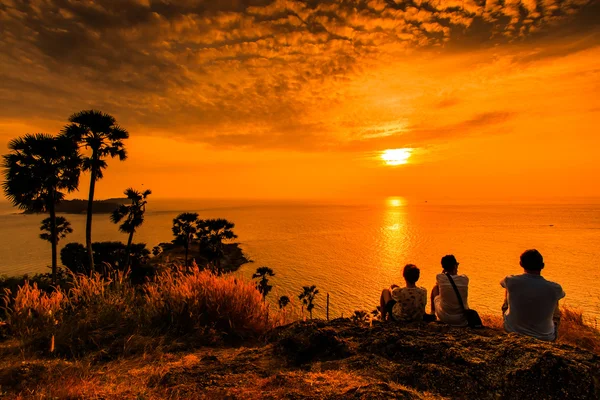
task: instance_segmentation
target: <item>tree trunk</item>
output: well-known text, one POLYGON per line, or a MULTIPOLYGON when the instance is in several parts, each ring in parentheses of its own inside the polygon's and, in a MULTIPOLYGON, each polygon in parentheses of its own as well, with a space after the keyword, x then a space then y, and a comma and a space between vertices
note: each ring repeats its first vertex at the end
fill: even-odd
POLYGON ((52 280, 55 285, 57 281, 57 236, 56 217, 54 200, 54 196, 52 193, 52 199, 48 207, 48 209, 50 216, 51 222, 50 226, 51 230, 50 235, 51 233, 52 262, 52 280))
POLYGON ((95 169, 95 156, 93 156, 91 174, 91 178, 89 190, 88 203, 87 211, 86 228, 86 245, 88 256, 88 261, 90 272, 91 273, 95 270, 93 254, 92 245, 92 224, 93 202, 94 197, 95 185, 97 173, 95 169))
POLYGON ((130 232, 126 249, 126 262, 125 269, 128 269, 130 266, 130 259, 131 249, 134 232, 133 230, 132 232, 130 232))
POLYGON ((189 238, 186 238, 187 241, 185 245, 185 267, 187 271, 188 265, 188 254, 189 242, 189 238))

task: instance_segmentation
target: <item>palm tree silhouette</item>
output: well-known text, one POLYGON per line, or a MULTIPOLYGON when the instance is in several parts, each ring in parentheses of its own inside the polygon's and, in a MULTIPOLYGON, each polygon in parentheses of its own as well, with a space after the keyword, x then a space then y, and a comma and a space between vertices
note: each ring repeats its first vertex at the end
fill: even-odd
MULTIPOLYGON (((60 240, 64 238, 69 234, 73 232, 70 222, 65 218, 61 216, 57 216, 55 220, 56 232, 56 239, 57 245, 60 240)), ((52 243, 52 222, 51 218, 47 218, 42 221, 40 228, 40 230, 44 232, 40 234, 40 238, 49 242, 52 243)))
POLYGON ((197 231, 198 213, 182 213, 173 220, 172 232, 175 237, 173 243, 184 246, 185 252, 185 266, 188 267, 188 258, 189 246, 194 235, 197 231))
POLYGON ((272 285, 268 285, 268 276, 272 277, 276 275, 271 268, 264 266, 258 268, 252 276, 253 279, 261 279, 257 283, 256 287, 263 297, 263 301, 265 300, 267 295, 272 289, 272 285))
POLYGON ((55 137, 48 134, 39 133, 37 134, 28 134, 22 137, 12 140, 9 144, 10 153, 3 156, 4 178, 3 188, 6 196, 12 204, 20 209, 30 212, 48 212, 50 220, 48 224, 52 249, 52 278, 56 282, 57 262, 57 245, 59 238, 55 208, 56 204, 63 200, 66 192, 77 190, 80 175, 81 159, 76 143, 64 136, 55 137))
POLYGON ((117 157, 122 161, 126 159, 127 155, 123 141, 129 137, 128 132, 116 124, 115 118, 110 115, 94 110, 84 110, 70 116, 69 120, 70 124, 64 128, 64 134, 73 139, 81 146, 92 151, 90 155, 83 157, 83 171, 90 171, 90 183, 87 210, 86 229, 86 245, 90 270, 94 270, 92 243, 92 224, 93 204, 96 181, 103 177, 103 171, 107 166, 105 159, 117 157))
POLYGON ((235 224, 224 219, 209 219, 198 221, 198 231, 197 235, 200 245, 200 251, 204 250, 208 251, 209 258, 219 274, 221 271, 221 259, 224 254, 224 250, 223 241, 237 238, 237 237, 232 230, 235 226, 235 224))
POLYGON ((310 286, 303 286, 303 291, 298 297, 306 307, 310 314, 310 318, 312 319, 312 311, 314 308, 313 300, 314 302, 315 296, 320 292, 316 289, 316 285, 310 286))
POLYGON ((278 303, 280 309, 284 309, 290 302, 290 298, 289 297, 284 295, 279 298, 278 303))
POLYGON ((122 204, 114 210, 110 217, 111 221, 116 224, 124 220, 119 229, 121 232, 129 234, 126 250, 126 263, 125 268, 128 268, 130 263, 130 251, 134 234, 139 227, 143 224, 147 201, 147 197, 152 193, 151 190, 140 192, 132 188, 128 188, 123 192, 130 201, 131 199, 131 204, 122 204))

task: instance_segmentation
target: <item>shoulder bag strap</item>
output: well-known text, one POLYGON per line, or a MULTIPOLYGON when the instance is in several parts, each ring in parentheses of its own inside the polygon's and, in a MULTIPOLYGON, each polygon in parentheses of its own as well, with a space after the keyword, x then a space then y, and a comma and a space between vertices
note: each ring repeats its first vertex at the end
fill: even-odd
POLYGON ((450 274, 445 274, 448 278, 455 292, 458 299, 459 304, 463 311, 465 310, 464 304, 462 300, 462 298, 456 285, 450 274))

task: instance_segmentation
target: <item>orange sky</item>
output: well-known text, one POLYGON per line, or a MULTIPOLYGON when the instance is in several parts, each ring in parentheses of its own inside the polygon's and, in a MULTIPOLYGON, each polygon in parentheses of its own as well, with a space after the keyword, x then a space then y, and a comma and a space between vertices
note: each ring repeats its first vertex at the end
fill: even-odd
MULTIPOLYGON (((464 201, 600 197, 599 125, 600 111, 600 7, 597 0, 489 1, 349 1, 163 1, 29 1, 5 0, 0 7, 0 140, 4 149, 10 139, 28 132, 58 132, 72 112, 93 107, 112 114, 130 133, 127 162, 110 161, 105 177, 97 186, 97 198, 117 196, 128 186, 151 188, 156 197, 363 199, 398 195, 413 200, 450 199, 464 201), (415 149, 407 165, 386 166, 379 157, 382 150, 407 147, 415 149)), ((88 175, 83 176, 80 191, 70 197, 85 197, 88 175)))

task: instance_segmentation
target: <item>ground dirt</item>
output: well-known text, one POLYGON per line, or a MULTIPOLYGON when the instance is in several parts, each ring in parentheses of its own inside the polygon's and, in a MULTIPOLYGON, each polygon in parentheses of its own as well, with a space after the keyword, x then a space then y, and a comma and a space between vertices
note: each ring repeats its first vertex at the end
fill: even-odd
POLYGON ((600 356, 569 345, 546 343, 529 338, 488 329, 476 330, 453 328, 436 323, 408 325, 356 323, 347 319, 340 319, 328 323, 320 321, 298 322, 276 329, 259 342, 245 347, 207 347, 177 352, 159 352, 119 358, 108 362, 27 357, 5 350, 0 365, 0 397, 11 398, 157 399, 161 398, 184 399, 391 399, 600 399, 600 356))

